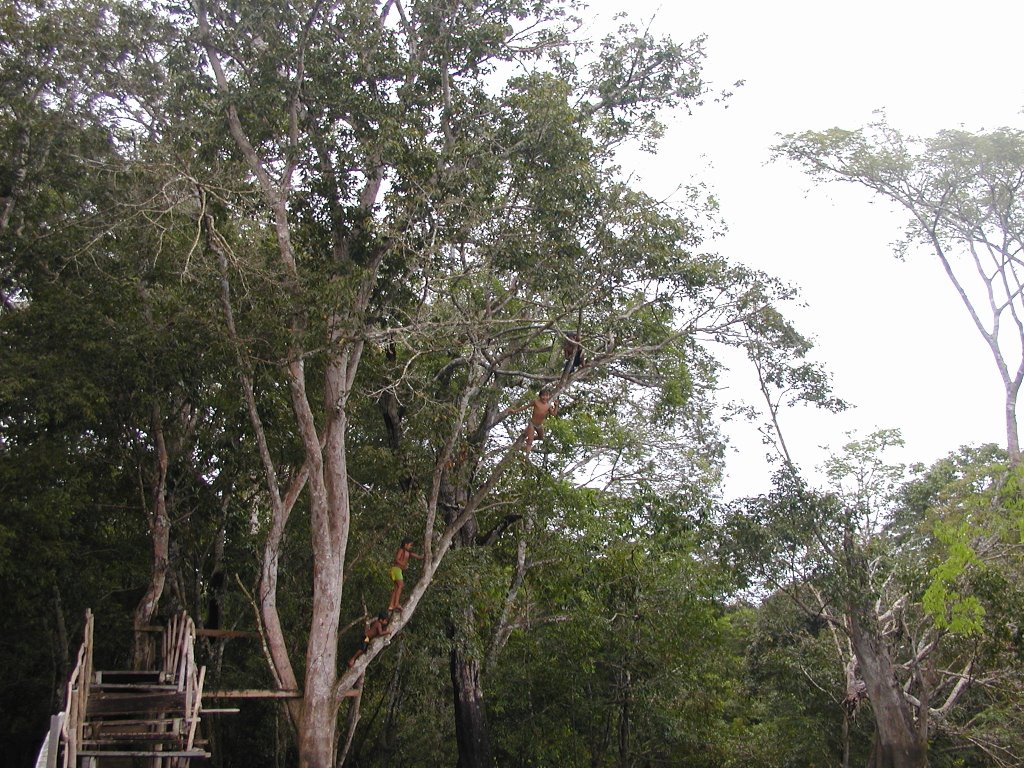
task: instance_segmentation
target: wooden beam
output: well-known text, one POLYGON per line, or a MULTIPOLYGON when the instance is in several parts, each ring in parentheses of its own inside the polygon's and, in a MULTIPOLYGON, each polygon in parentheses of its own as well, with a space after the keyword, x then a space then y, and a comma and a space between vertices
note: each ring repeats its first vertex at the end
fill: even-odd
MULTIPOLYGON (((260 698, 283 699, 302 698, 302 692, 297 690, 272 690, 250 689, 241 689, 237 690, 203 691, 203 698, 232 699, 256 699, 260 698)), ((341 697, 355 698, 361 696, 362 690, 357 688, 345 690, 341 697)), ((204 710, 202 711, 218 711, 218 710, 204 710)))
POLYGON ((196 635, 200 636, 220 638, 260 638, 259 632, 249 631, 230 630, 216 629, 202 629, 196 628, 196 635))
MULTIPOLYGON (((219 637, 260 638, 259 633, 254 631, 248 631, 217 629, 197 628, 194 633, 198 636, 219 637)), ((149 625, 138 628, 140 632, 161 633, 166 631, 166 627, 157 625, 149 625)))
POLYGON ((249 689, 243 689, 239 690, 203 691, 203 698, 231 699, 264 698, 277 699, 284 698, 289 699, 302 697, 301 691, 295 690, 271 690, 249 689))
POLYGON ((80 750, 77 754, 81 757, 108 758, 131 758, 164 759, 177 757, 184 758, 207 759, 211 757, 211 753, 197 749, 195 750, 168 750, 164 751, 146 750, 80 750))

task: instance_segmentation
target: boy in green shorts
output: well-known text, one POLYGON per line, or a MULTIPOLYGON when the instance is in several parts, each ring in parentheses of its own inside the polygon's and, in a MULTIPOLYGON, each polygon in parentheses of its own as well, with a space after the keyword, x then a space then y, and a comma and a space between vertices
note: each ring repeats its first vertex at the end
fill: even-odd
POLYGON ((408 565, 410 557, 420 560, 424 559, 422 555, 417 554, 412 551, 413 541, 409 538, 405 538, 396 552, 393 564, 389 572, 390 577, 394 584, 388 607, 388 611, 400 610, 400 598, 404 585, 404 572, 408 565))

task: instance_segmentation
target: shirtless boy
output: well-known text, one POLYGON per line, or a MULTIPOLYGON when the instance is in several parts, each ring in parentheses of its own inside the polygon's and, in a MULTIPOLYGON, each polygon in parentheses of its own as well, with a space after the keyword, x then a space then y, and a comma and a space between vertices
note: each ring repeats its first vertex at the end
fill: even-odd
POLYGON ((374 620, 366 627, 363 639, 358 648, 347 664, 349 668, 353 667, 359 657, 368 650, 371 640, 378 637, 388 634, 389 615, 385 612, 380 612, 374 620))
POLYGON ((557 415, 557 402, 552 398, 550 390, 544 388, 539 391, 538 396, 533 402, 518 408, 513 412, 519 412, 532 406, 532 413, 525 432, 526 440, 524 446, 524 452, 530 452, 535 438, 544 439, 543 423, 547 415, 557 415))
POLYGON ((404 572, 408 565, 410 557, 420 560, 424 559, 422 555, 417 554, 412 551, 413 539, 405 538, 396 552, 393 563, 389 573, 394 584, 388 607, 389 611, 401 609, 400 598, 404 585, 404 572))

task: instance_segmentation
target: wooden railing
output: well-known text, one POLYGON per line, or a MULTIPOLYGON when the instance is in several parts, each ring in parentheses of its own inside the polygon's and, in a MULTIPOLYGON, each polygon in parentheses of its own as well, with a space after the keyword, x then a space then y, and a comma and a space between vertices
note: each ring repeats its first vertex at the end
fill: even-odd
MULTIPOLYGON (((176 681, 178 691, 184 694, 184 747, 188 752, 194 749, 196 735, 199 722, 206 668, 197 666, 194 654, 195 650, 196 628, 192 619, 186 613, 180 613, 171 619, 164 634, 163 649, 163 670, 170 680, 176 681)), ((188 765, 188 758, 179 758, 170 759, 170 768, 177 768, 188 765)))
POLYGON ((118 678, 141 679, 142 672, 98 672, 93 669, 93 614, 87 610, 81 647, 66 689, 65 710, 52 718, 50 733, 40 752, 36 768, 78 768, 80 758, 84 765, 94 766, 99 761, 120 756, 153 758, 151 765, 172 768, 186 768, 193 757, 209 757, 196 743, 202 707, 205 667, 198 667, 195 660, 196 629, 193 620, 183 613, 172 618, 166 627, 148 628, 155 635, 159 634, 160 652, 157 669, 149 671, 150 683, 125 682, 118 678), (139 730, 124 734, 123 721, 112 723, 104 717, 133 710, 137 705, 144 711, 165 713, 131 721, 139 730), (115 744, 127 739, 153 740, 154 744, 146 749, 115 744), (108 725, 119 731, 112 735, 108 725), (90 705, 91 689, 95 699, 90 705))
POLYGON ((93 671, 93 642, 94 620, 91 610, 86 610, 82 644, 79 650, 75 667, 70 676, 66 691, 66 703, 61 733, 61 739, 64 745, 62 766, 65 768, 77 766, 77 756, 83 737, 83 732, 93 671))

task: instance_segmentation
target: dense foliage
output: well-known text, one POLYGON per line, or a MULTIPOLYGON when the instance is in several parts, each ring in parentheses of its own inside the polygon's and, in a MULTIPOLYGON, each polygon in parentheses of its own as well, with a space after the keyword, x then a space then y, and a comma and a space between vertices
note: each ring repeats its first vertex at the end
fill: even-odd
POLYGON ((216 765, 713 766, 881 765, 893 732, 880 704, 925 725, 917 746, 936 766, 1020 762, 1020 473, 995 448, 971 449, 910 473, 883 460, 899 433, 885 431, 853 443, 829 465, 831 487, 813 490, 797 475, 777 428, 786 405, 799 400, 838 410, 825 373, 804 359, 811 346, 780 313, 791 289, 710 252, 699 223, 716 217, 715 202, 694 192, 669 205, 631 186, 615 158, 621 145, 657 146, 664 111, 691 109, 713 95, 702 74, 703 38, 682 45, 625 23, 596 44, 581 39, 575 3, 311 0, 290 3, 15 0, 0 11, 0 584, 7 605, 0 626, 0 746, 11 764, 28 765, 61 698, 86 607, 97 614, 98 667, 146 663, 132 633, 183 608, 204 628, 259 630, 261 639, 203 638, 208 689, 301 689, 303 700, 246 702, 237 714, 203 720, 216 765), (767 399, 782 462, 776 487, 761 497, 723 502, 715 396, 721 344, 745 351, 767 399), (387 565, 406 535, 425 560, 413 560, 392 635, 347 666, 366 619, 388 603, 387 565), (532 453, 523 450, 530 402, 546 386, 559 401, 532 453))

